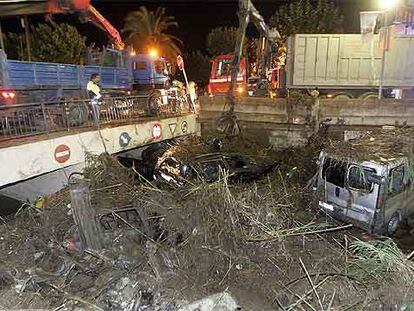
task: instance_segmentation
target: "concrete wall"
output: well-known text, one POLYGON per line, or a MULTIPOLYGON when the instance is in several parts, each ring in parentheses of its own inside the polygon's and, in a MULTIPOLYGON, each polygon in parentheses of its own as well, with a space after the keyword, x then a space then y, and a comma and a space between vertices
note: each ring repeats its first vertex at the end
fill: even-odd
MULTIPOLYGON (((380 101, 375 99, 359 100, 361 99, 341 100, 336 101, 325 99, 319 99, 320 115, 320 119, 332 119, 331 124, 365 126, 400 125, 405 125, 414 126, 414 100, 401 100, 385 99, 380 101)), ((242 122, 265 123, 278 124, 307 124, 312 118, 312 104, 309 100, 305 102, 293 99, 281 99, 259 98, 250 97, 241 99, 235 110, 239 120, 242 122)), ((200 102, 200 123, 208 122, 213 119, 221 113, 225 106, 225 96, 216 96, 214 97, 201 97, 200 102)), ((267 127, 272 127, 268 124, 267 127)))
POLYGON ((0 161, 1 165, 0 176, 0 187, 13 183, 18 182, 54 171, 84 162, 86 154, 117 153, 180 136, 192 134, 198 132, 198 127, 195 114, 167 118, 153 119, 142 121, 132 124, 114 127, 102 128, 103 129, 70 134, 25 144, 0 148, 0 161), (66 149, 59 150, 62 145, 66 149))
MULTIPOLYGON (((359 100, 361 99, 342 100, 338 101, 323 99, 313 102, 310 98, 306 99, 277 99, 248 97, 240 99, 235 108, 236 115, 242 128, 247 131, 261 131, 262 135, 266 135, 270 143, 281 146, 301 144, 315 131, 312 121, 318 117, 321 121, 330 119, 329 123, 338 136, 345 130, 361 129, 389 125, 403 125, 414 126, 414 100, 401 100, 385 99, 380 101, 375 99, 359 100)), ((225 108, 225 96, 217 96, 213 97, 200 97, 200 112, 199 119, 202 131, 208 131, 215 126, 214 121, 225 108)))

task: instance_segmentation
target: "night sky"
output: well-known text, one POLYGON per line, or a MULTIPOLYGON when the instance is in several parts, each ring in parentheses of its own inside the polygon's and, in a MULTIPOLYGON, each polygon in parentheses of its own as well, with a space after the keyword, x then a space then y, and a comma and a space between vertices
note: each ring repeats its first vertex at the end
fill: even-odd
MULTIPOLYGON (((210 29, 220 26, 237 26, 237 0, 155 0, 151 1, 129 0, 92 0, 92 4, 119 30, 122 29, 125 16, 131 11, 135 10, 143 5, 150 9, 155 9, 158 5, 167 8, 167 14, 175 16, 179 26, 178 28, 173 28, 168 32, 179 37, 183 42, 183 51, 196 50, 204 50, 206 36, 210 29)), ((375 4, 376 0, 336 0, 340 7, 341 12, 345 18, 344 24, 345 32, 350 33, 359 31, 359 11, 364 10, 376 10, 375 4)), ((72 14, 64 16, 56 16, 53 18, 57 21, 69 22, 76 25, 82 34, 89 38, 89 41, 95 41, 100 46, 106 44, 107 38, 103 31, 91 24, 79 24, 72 14)), ((267 21, 280 4, 291 2, 288 0, 252 0, 256 7, 267 21)), ((9 19, 1 22, 6 31, 18 29, 18 23, 14 20, 9 19)), ((30 17, 33 22, 41 21, 43 17, 30 17)))
MULTIPOLYGON (((161 6, 167 8, 167 14, 174 15, 180 27, 175 29, 171 29, 171 33, 181 38, 184 44, 183 49, 188 50, 204 49, 206 36, 211 28, 222 26, 237 26, 238 21, 236 14, 238 6, 238 0, 175 0, 141 1, 138 0, 122 1, 98 0, 100 1, 92 1, 94 6, 115 26, 121 30, 124 21, 121 17, 143 5, 151 9, 161 6)), ((363 10, 376 9, 373 0, 336 0, 340 6, 341 12, 345 18, 344 26, 346 32, 359 32, 359 11, 363 10)), ((288 3, 291 1, 283 0, 253 0, 253 2, 262 15, 268 20, 280 4, 288 3)))

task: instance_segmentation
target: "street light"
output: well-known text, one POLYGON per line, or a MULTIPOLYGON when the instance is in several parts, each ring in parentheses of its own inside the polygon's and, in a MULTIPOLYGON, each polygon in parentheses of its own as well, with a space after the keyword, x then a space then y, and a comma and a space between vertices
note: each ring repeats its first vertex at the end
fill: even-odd
POLYGON ((158 51, 154 48, 153 48, 149 50, 149 54, 151 58, 155 58, 154 59, 158 57, 158 51))
POLYGON ((400 4, 400 0, 379 0, 379 3, 380 7, 385 11, 383 12, 384 16, 383 15, 384 24, 382 25, 384 28, 384 34, 383 38, 384 42, 383 47, 383 51, 381 65, 381 70, 380 77, 378 94, 378 98, 381 99, 382 98, 384 77, 385 69, 385 62, 386 52, 388 48, 389 35, 388 22, 388 10, 389 10, 396 7, 400 4))

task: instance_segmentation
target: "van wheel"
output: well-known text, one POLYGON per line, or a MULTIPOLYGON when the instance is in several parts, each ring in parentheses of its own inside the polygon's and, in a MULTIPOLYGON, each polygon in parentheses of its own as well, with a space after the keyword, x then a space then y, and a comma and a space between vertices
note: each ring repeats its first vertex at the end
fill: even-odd
POLYGON ((395 213, 390 219, 388 222, 387 227, 387 235, 392 236, 397 230, 400 224, 400 217, 399 213, 395 213))

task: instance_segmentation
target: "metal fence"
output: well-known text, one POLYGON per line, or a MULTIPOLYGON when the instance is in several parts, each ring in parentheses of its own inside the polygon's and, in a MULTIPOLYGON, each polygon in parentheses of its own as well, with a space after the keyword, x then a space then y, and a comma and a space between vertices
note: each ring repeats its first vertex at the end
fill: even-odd
POLYGON ((98 127, 110 123, 123 123, 138 118, 157 115, 168 115, 181 113, 188 109, 182 105, 178 107, 173 98, 167 105, 169 109, 158 109, 154 112, 153 106, 162 102, 160 101, 151 102, 151 98, 146 95, 140 96, 135 96, 112 97, 104 98, 99 105, 93 106, 89 100, 65 100, 57 102, 38 103, 19 105, 8 105, 0 106, 0 141, 41 134, 63 131, 69 131, 75 128, 98 127))

